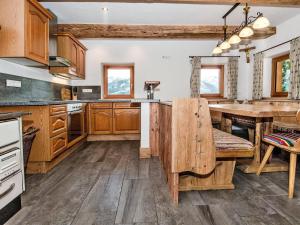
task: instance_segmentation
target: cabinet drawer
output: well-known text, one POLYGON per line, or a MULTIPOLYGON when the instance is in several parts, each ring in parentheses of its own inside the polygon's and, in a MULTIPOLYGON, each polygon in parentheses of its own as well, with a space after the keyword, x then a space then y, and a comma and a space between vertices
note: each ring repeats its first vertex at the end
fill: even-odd
POLYGON ((140 108, 140 103, 123 102, 116 102, 118 103, 113 103, 113 107, 116 108, 140 108))
POLYGON ((51 153, 52 158, 56 157, 58 155, 64 151, 66 149, 67 145, 67 133, 65 132, 63 133, 58 135, 50 139, 50 143, 51 153))
POLYGON ((55 115, 60 114, 68 112, 67 111, 66 105, 52 105, 54 106, 50 106, 50 115, 55 115))
POLYGON ((20 172, 5 180, 3 182, 0 186, 0 210, 4 207, 23 192, 22 181, 22 173, 20 172))
POLYGON ((112 103, 110 102, 106 102, 104 103, 93 103, 91 104, 91 108, 95 109, 102 108, 112 108, 112 103))
POLYGON ((50 137, 52 137, 64 132, 66 132, 67 128, 67 115, 65 114, 60 114, 62 115, 58 115, 52 116, 50 118, 50 137))

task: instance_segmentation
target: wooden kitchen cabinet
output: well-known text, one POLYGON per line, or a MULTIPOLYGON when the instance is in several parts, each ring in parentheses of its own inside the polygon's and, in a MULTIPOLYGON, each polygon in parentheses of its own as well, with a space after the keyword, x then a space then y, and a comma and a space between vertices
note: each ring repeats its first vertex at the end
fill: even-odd
POLYGON ((62 114, 60 115, 50 116, 50 137, 56 136, 57 135, 63 132, 66 132, 67 130, 67 116, 66 114, 62 114))
POLYGON ((85 64, 86 50, 80 47, 79 46, 78 53, 78 68, 77 66, 78 70, 78 75, 83 79, 85 79, 85 64))
POLYGON ((66 33, 59 33, 57 34, 58 46, 57 44, 58 50, 58 55, 67 59, 71 62, 72 66, 72 70, 74 71, 78 78, 85 79, 85 60, 86 52, 87 48, 76 39, 72 34, 66 33))
POLYGON ((0 24, 1 28, 0 33, 0 58, 24 65, 32 66, 49 65, 49 55, 48 51, 49 41, 49 22, 52 18, 51 13, 35 0, 0 0, 0 24))
POLYGON ((112 110, 113 109, 93 109, 91 112, 91 122, 90 120, 91 126, 91 134, 111 134, 113 129, 113 120, 112 115, 113 117, 112 110))
POLYGON ((91 103, 89 106, 89 134, 94 135, 113 135, 140 134, 140 103, 120 102, 103 102, 101 103, 91 103))
POLYGON ((62 153, 62 152, 66 150, 68 142, 67 138, 67 134, 68 133, 64 132, 50 139, 50 150, 52 158, 56 157, 57 156, 62 153))
POLYGON ((125 134, 136 133, 140 133, 140 109, 132 108, 133 109, 129 108, 125 109, 114 109, 113 122, 113 133, 116 134, 125 134))

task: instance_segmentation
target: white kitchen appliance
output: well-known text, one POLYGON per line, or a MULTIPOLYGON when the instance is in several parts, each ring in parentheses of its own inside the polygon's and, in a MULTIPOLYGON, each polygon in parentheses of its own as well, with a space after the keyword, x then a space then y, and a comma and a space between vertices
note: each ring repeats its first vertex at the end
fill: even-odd
POLYGON ((17 119, 0 121, 0 210, 20 195, 25 190, 23 158, 23 151, 21 122, 21 118, 17 119))

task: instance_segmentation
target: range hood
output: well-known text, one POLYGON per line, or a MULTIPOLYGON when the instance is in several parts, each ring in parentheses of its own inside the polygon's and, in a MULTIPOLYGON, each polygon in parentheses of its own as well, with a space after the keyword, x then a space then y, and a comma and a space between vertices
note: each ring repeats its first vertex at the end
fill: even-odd
POLYGON ((71 62, 67 59, 59 56, 57 56, 57 38, 58 28, 57 17, 54 13, 49 10, 52 15, 53 15, 53 19, 50 21, 49 30, 50 37, 49 38, 49 69, 50 73, 54 75, 54 76, 61 77, 68 79, 72 79, 76 78, 76 68, 72 66, 71 62))

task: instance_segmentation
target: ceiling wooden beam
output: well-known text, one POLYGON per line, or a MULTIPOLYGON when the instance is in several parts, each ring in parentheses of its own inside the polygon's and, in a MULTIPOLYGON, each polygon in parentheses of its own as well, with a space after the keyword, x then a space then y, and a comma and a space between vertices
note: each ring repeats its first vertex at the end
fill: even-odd
POLYGON ((300 0, 38 0, 41 2, 109 2, 130 3, 168 3, 189 4, 209 4, 228 5, 232 5, 238 2, 242 3, 243 4, 247 3, 254 6, 256 5, 261 6, 273 6, 282 7, 284 6, 289 7, 300 6, 300 0))
MULTIPOLYGON (((221 26, 203 25, 199 26, 187 25, 115 25, 93 24, 59 24, 58 27, 59 32, 67 32, 71 33, 76 37, 81 39, 92 38, 123 38, 150 39, 219 39, 223 38, 223 27, 221 26)), ((276 27, 271 27, 264 31, 259 31, 255 33, 254 39, 263 39, 271 36, 276 34, 276 27)), ((237 26, 229 26, 228 33, 231 33, 237 26)))

